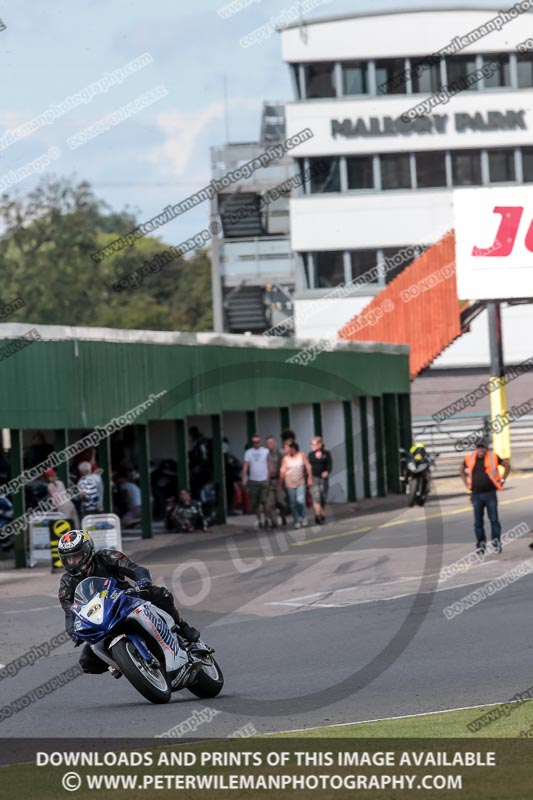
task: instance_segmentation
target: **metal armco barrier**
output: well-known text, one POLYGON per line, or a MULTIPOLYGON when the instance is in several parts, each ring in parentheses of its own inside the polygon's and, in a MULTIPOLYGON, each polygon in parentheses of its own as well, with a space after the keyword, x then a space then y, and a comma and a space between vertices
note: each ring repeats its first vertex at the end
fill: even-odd
MULTIPOLYGON (((430 452, 440 452, 441 458, 462 456, 465 451, 459 451, 455 449, 455 443, 466 438, 475 432, 481 431, 486 426, 490 425, 490 414, 482 415, 458 415, 448 420, 438 423, 431 418, 413 418, 412 429, 413 440, 419 440, 424 442, 430 452)), ((510 424, 511 442, 511 447, 518 449, 533 448, 533 415, 525 415, 510 424)), ((491 440, 490 433, 487 438, 491 440)))

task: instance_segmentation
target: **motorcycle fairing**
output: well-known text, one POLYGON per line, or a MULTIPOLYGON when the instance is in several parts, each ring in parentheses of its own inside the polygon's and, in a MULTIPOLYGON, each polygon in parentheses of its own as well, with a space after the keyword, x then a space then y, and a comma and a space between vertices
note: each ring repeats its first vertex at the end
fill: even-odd
POLYGON ((180 647, 176 637, 170 629, 175 623, 170 615, 146 601, 132 612, 131 618, 138 622, 159 644, 164 656, 166 669, 168 674, 175 672, 189 662, 188 654, 180 647))
POLYGON ((115 589, 116 583, 113 579, 108 579, 102 584, 103 588, 86 602, 77 601, 70 608, 76 616, 74 630, 77 636, 91 643, 96 643, 106 636, 112 628, 129 617, 134 610, 144 602, 138 598, 115 589))
MULTIPOLYGON (((186 651, 180 648, 177 638, 170 629, 175 623, 171 616, 151 603, 132 595, 125 594, 122 590, 116 588, 116 581, 112 578, 103 579, 93 578, 95 593, 89 584, 89 593, 84 592, 83 580, 79 586, 74 604, 70 607, 76 616, 74 627, 76 635, 90 643, 99 657, 105 648, 104 643, 95 648, 118 624, 133 620, 158 642, 165 660, 165 666, 168 674, 175 673, 190 661, 186 651)), ((127 636, 136 646, 143 657, 151 656, 142 636, 128 632, 127 636)), ((111 664, 109 653, 104 661, 111 664)))

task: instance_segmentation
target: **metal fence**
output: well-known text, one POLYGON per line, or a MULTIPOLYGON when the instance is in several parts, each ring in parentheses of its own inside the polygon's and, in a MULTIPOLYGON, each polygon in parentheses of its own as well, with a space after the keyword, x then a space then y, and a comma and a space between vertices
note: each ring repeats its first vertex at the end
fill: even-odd
MULTIPOLYGON (((423 441, 430 452, 440 452, 441 458, 452 457, 458 458, 465 453, 455 449, 455 444, 476 432, 485 433, 487 440, 491 441, 490 426, 490 414, 476 415, 463 414, 439 423, 435 422, 431 417, 415 417, 412 422, 413 440, 423 441)), ((512 449, 518 449, 533 448, 533 415, 526 415, 510 424, 511 444, 512 449)))

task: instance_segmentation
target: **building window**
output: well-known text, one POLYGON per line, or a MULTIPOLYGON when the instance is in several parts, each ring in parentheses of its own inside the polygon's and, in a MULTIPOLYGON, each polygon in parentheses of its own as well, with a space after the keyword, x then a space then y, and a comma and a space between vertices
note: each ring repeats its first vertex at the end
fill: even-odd
POLYGON ((305 278, 305 283, 308 288, 312 288, 313 284, 312 281, 311 276, 313 265, 311 253, 304 252, 299 255, 301 255, 302 262, 305 278))
POLYGON ((530 183, 533 182, 533 147, 523 147, 522 150, 522 158, 523 178, 524 182, 530 183))
POLYGON ((383 190, 406 189, 411 189, 410 161, 409 154, 405 153, 399 154, 389 154, 380 156, 381 175, 381 185, 383 190))
POLYGON ((315 286, 318 288, 329 288, 344 283, 344 260, 343 251, 325 251, 314 253, 315 271, 315 286))
POLYGON ((434 64, 430 63, 425 58, 418 58, 416 59, 411 59, 411 68, 412 92, 419 94, 431 94, 442 89, 442 85, 440 67, 440 61, 434 64))
POLYGON ((396 247, 383 249, 383 269, 385 276, 385 283, 388 284, 419 257, 427 247, 426 245, 417 245, 410 247, 406 245, 400 248, 396 247))
MULTIPOLYGON (((367 249, 365 250, 355 250, 350 252, 351 270, 351 278, 353 281, 371 271, 377 266, 378 260, 378 254, 376 249, 367 249)), ((377 270, 366 282, 370 284, 378 282, 377 270)))
POLYGON ((484 85, 485 89, 508 87, 511 85, 510 71, 509 54, 490 54, 483 56, 483 66, 494 65, 491 69, 493 75, 486 75, 484 79, 484 85))
POLYGON ((376 60, 375 64, 377 92, 379 94, 407 94, 406 77, 407 77, 405 59, 396 58, 398 59, 390 59, 376 60))
POLYGON ((476 57, 475 56, 454 56, 446 58, 447 81, 447 85, 454 84, 457 80, 459 87, 465 86, 465 90, 477 90, 479 87, 479 82, 476 82, 469 86, 462 83, 476 71, 476 57))
POLYGON ((311 193, 340 192, 340 161, 338 157, 318 157, 316 158, 309 158, 309 169, 312 176, 310 180, 311 193))
POLYGON ((417 187, 422 188, 445 187, 447 184, 446 176, 445 153, 438 151, 431 151, 429 152, 420 152, 416 154, 416 171, 417 187))
POLYGON ((368 94, 368 62, 358 61, 357 62, 341 63, 343 95, 347 96, 354 95, 368 94))
POLYGON ((306 93, 306 98, 336 97, 334 81, 334 67, 333 63, 318 62, 316 63, 305 65, 306 93))
POLYGON ((514 149, 501 149, 499 150, 488 150, 489 168, 489 177, 490 183, 509 182, 516 182, 514 153, 514 149))
POLYGON ((308 181, 308 176, 306 173, 306 166, 305 159, 301 158, 296 159, 299 175, 301 181, 302 191, 305 195, 309 193, 308 181))
POLYGON ((300 64, 291 64, 291 69, 294 86, 296 90, 296 95, 297 99, 302 99, 302 89, 300 81, 300 64))
POLYGON ((529 52, 525 53, 517 53, 517 65, 518 87, 521 88, 529 88, 533 87, 533 52, 529 52))
POLYGON ((481 171, 481 153, 477 150, 467 150, 463 151, 456 151, 451 153, 452 161, 453 186, 473 186, 482 184, 481 171))
POLYGON ((372 156, 362 156, 360 157, 346 157, 347 171, 347 175, 348 189, 356 190, 357 189, 374 189, 373 164, 373 160, 372 156))

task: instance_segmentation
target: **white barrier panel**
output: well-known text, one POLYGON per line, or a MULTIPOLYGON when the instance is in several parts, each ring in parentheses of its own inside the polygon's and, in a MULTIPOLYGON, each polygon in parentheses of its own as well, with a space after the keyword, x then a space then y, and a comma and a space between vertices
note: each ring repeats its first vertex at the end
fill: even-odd
POLYGON ((87 531, 90 535, 94 542, 96 550, 105 549, 122 549, 121 528, 120 520, 117 515, 110 513, 103 513, 101 514, 94 514, 85 516, 82 521, 82 529, 87 531))
POLYGON ((453 191, 454 223, 456 242, 456 264, 458 297, 462 300, 483 300, 533 297, 533 200, 531 187, 526 186, 457 189, 453 191))
POLYGON ((45 564, 49 566, 51 562, 50 529, 49 523, 54 520, 58 520, 65 519, 65 515, 58 512, 48 512, 46 513, 38 513, 30 517, 29 522, 29 566, 34 567, 39 564, 45 564))

